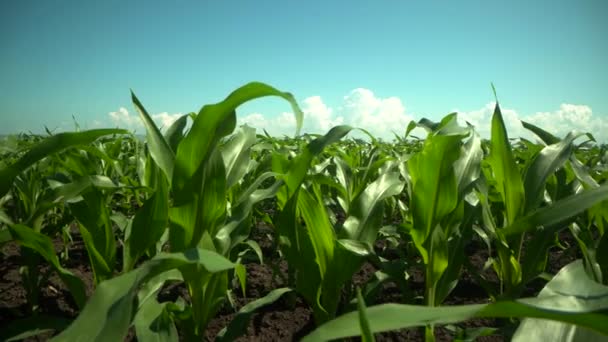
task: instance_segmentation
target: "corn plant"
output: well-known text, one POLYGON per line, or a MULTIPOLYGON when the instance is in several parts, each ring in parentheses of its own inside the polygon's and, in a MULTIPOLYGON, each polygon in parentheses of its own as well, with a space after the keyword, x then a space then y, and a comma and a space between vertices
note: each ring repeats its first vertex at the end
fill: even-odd
POLYGON ((399 329, 424 326, 428 324, 450 324, 473 318, 496 317, 516 317, 525 318, 515 333, 513 341, 546 340, 569 340, 574 338, 603 340, 608 333, 608 328, 605 324, 608 301, 608 287, 602 285, 589 278, 584 269, 580 259, 563 268, 544 288, 538 297, 524 298, 513 300, 507 300, 486 304, 463 305, 435 307, 399 304, 383 304, 360 309, 343 315, 322 325, 301 340, 305 341, 327 341, 354 336, 371 334, 399 329))
POLYGON ((481 183, 478 188, 484 213, 483 218, 484 227, 495 245, 498 256, 493 265, 501 281, 500 295, 509 298, 516 298, 523 289, 523 286, 536 277, 543 271, 548 249, 555 233, 567 226, 568 222, 587 209, 604 200, 608 195, 606 186, 602 186, 545 203, 544 197, 547 179, 563 166, 572 154, 574 140, 583 133, 570 133, 562 140, 546 146, 539 150, 526 165, 520 167, 515 161, 498 102, 492 120, 491 152, 485 161, 484 173, 486 184, 481 183), (500 207, 500 215, 492 215, 496 207, 492 206, 491 190, 498 195, 500 207), (533 238, 527 246, 528 252, 522 256, 523 242, 528 234, 533 238))
POLYGON ((43 161, 49 164, 49 156, 72 147, 86 145, 105 135, 127 133, 123 130, 113 130, 103 129, 72 133, 62 133, 45 138, 30 146, 24 154, 19 157, 11 164, 6 166, 0 170, 0 195, 3 196, 13 189, 12 197, 17 199, 17 207, 23 209, 15 211, 18 216, 10 219, 8 231, 11 237, 5 240, 13 240, 21 245, 23 262, 22 275, 28 297, 28 303, 33 310, 37 310, 39 285, 46 279, 38 273, 38 266, 41 257, 52 265, 53 270, 57 272, 69 289, 78 306, 82 307, 86 299, 83 282, 69 271, 61 266, 54 250, 51 238, 42 231, 42 223, 46 214, 54 208, 59 206, 62 199, 69 195, 61 189, 53 189, 40 183, 40 180, 32 177, 31 172, 36 169, 36 162, 43 161))
MULTIPOLYGON (((240 240, 232 241, 233 233, 245 223, 252 205, 263 198, 273 194, 272 188, 267 194, 255 188, 268 175, 263 175, 254 186, 241 193, 242 199, 228 211, 227 195, 231 186, 237 183, 247 169, 249 143, 241 143, 240 137, 247 141, 247 131, 222 145, 222 140, 234 131, 236 122, 236 108, 247 101, 264 96, 279 96, 290 102, 301 126, 301 112, 292 96, 261 83, 250 83, 234 91, 222 102, 205 106, 196 114, 188 115, 194 119, 190 131, 183 133, 183 120, 170 128, 164 137, 158 129, 137 97, 132 93, 132 99, 146 128, 149 153, 146 184, 155 190, 135 215, 125 237, 126 272, 119 276, 102 282, 77 320, 56 339, 71 340, 78 336, 91 336, 123 338, 134 318, 139 335, 146 336, 174 335, 176 323, 187 339, 201 339, 206 327, 226 299, 229 284, 228 271, 240 266, 228 261, 231 250, 240 240), (159 304, 154 296, 168 280, 184 281, 190 296, 190 303, 172 304, 159 304), (136 261, 155 245, 168 228, 168 245, 171 253, 159 253, 140 267, 132 268, 136 261), (144 328, 153 321, 164 322, 156 333, 144 328), (122 313, 107 321, 104 317, 115 309, 122 313), (92 334, 90 322, 106 322, 96 326, 92 334), (148 290, 139 291, 142 286, 148 290), (104 291, 114 293, 108 296, 104 291)), ((277 298, 276 291, 254 305, 259 306, 277 298)))

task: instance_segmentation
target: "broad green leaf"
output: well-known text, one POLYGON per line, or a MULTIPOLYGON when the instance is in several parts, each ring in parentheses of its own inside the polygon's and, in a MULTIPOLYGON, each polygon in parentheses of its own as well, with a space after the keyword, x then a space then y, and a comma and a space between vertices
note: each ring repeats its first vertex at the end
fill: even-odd
POLYGON ((375 340, 374 336, 370 328, 366 310, 366 307, 360 288, 357 288, 357 304, 359 316, 359 323, 361 331, 362 342, 374 342, 375 340))
POLYGON ((255 128, 251 128, 247 126, 243 126, 221 147, 222 155, 226 168, 227 187, 230 188, 240 180, 245 174, 250 161, 250 148, 256 141, 255 128))
POLYGON ((379 230, 381 226, 383 217, 384 201, 388 198, 400 194, 403 190, 405 182, 400 179, 398 172, 384 173, 374 181, 369 184, 353 201, 350 205, 349 215, 343 225, 343 229, 339 233, 340 238, 350 239, 360 241, 372 245, 376 239, 379 230))
POLYGON ((550 145, 556 144, 560 142, 559 138, 544 130, 539 127, 527 122, 523 121, 521 121, 523 127, 531 131, 541 138, 545 144, 550 145))
POLYGON ((100 283, 82 311, 69 327, 50 341, 78 341, 82 340, 91 341, 123 341, 136 313, 136 298, 141 286, 154 277, 165 272, 191 265, 199 265, 209 272, 214 273, 226 271, 234 267, 231 262, 216 253, 201 249, 190 249, 180 253, 162 253, 133 270, 106 281, 100 283))
POLYGON ((481 146, 481 140, 478 133, 471 129, 471 136, 463 146, 460 158, 454 163, 454 168, 458 186, 459 198, 463 198, 469 190, 471 185, 480 177, 480 164, 483 156, 483 152, 481 146))
POLYGON ((224 163, 218 149, 214 148, 205 165, 200 168, 192 179, 188 180, 189 186, 175 193, 173 206, 169 212, 170 224, 169 237, 172 251, 179 251, 198 246, 205 234, 213 238, 222 225, 226 215, 226 177, 224 163))
POLYGON ((247 304, 240 309, 230 323, 217 334, 216 339, 217 342, 231 341, 235 340, 246 332, 249 321, 251 317, 256 311, 265 306, 270 305, 277 301, 283 294, 291 292, 293 290, 289 288, 279 288, 273 290, 265 296, 255 300, 247 304))
POLYGON ((512 224, 521 214, 524 207, 525 194, 523 182, 513 155, 512 147, 509 141, 507 133, 500 109, 499 105, 497 102, 492 119, 491 138, 491 151, 487 161, 490 163, 496 184, 496 189, 500 193, 506 208, 506 213, 505 217, 507 225, 512 224))
POLYGON ((223 255, 228 255, 234 246, 247 240, 250 234, 251 228, 250 218, 253 206, 260 201, 273 197, 284 183, 280 180, 269 187, 265 189, 259 189, 262 183, 270 177, 275 177, 278 175, 269 171, 260 175, 239 197, 233 204, 232 214, 228 220, 218 231, 214 238, 219 253, 223 255))
MULTIPOLYGON (((557 321, 527 318, 521 322, 513 337, 512 341, 516 342, 533 341, 608 341, 608 335, 599 333, 590 329, 557 321)), ((577 260, 562 268, 558 273, 539 293, 538 298, 550 298, 559 296, 564 297, 571 296, 575 298, 582 296, 590 298, 596 297, 600 298, 605 297, 608 291, 608 287, 595 282, 590 279, 585 270, 582 260, 577 260)), ((573 301, 570 305, 561 307, 557 306, 557 310, 569 308, 578 311, 585 311, 592 308, 588 308, 573 301)))
POLYGON ((338 141, 350 132, 353 128, 346 125, 339 126, 336 126, 329 130, 325 135, 310 142, 296 159, 292 162, 286 175, 285 176, 285 180, 288 191, 288 195, 291 197, 296 190, 303 182, 310 167, 312 161, 314 157, 322 152, 324 148, 338 141))
POLYGON ((80 232, 85 243, 94 274, 95 282, 98 283, 112 276, 115 261, 116 251, 116 242, 107 204, 104 194, 99 190, 93 188, 82 194, 84 200, 79 202, 69 204, 70 211, 78 221, 80 232))
POLYGON ((411 177, 412 187, 412 196, 410 205, 412 213, 413 222, 412 237, 426 264, 429 260, 429 251, 426 242, 434 230, 443 218, 456 208, 458 200, 458 194, 455 174, 453 165, 459 156, 461 136, 448 136, 436 135, 426 139, 424 149, 412 157, 408 162, 408 169, 411 177))
POLYGON ((536 208, 542 200, 545 190, 546 179, 565 163, 572 154, 573 150, 573 141, 581 135, 573 134, 569 133, 566 138, 555 144, 544 147, 534 159, 526 171, 524 183, 525 195, 525 208, 524 212, 526 213, 536 208))
POLYGON ((135 315, 133 323, 138 341, 172 342, 176 342, 179 341, 178 333, 174 323, 166 308, 169 303, 159 303, 156 298, 151 298, 144 302, 135 315))
POLYGON ((176 151, 179 144, 184 136, 184 130, 187 124, 188 115, 186 114, 180 117, 174 122, 172 124, 166 131, 164 137, 173 152, 176 151))
MULTIPOLYGON (((524 298, 513 301, 503 301, 487 304, 483 304, 431 307, 397 304, 384 304, 370 307, 366 309, 371 332, 376 333, 419 326, 457 323, 474 318, 495 318, 526 317, 557 321, 576 325, 590 329, 604 335, 608 335, 608 327, 605 323, 608 316, 604 313, 608 308, 608 288, 599 284, 591 282, 587 276, 570 280, 570 275, 561 272, 554 278, 552 287, 556 291, 548 295, 536 298, 524 298), (584 283, 565 292, 558 291, 571 281, 584 283)), ((302 342, 315 341, 326 341, 360 335, 360 329, 358 324, 359 316, 358 312, 350 312, 324 324, 303 338, 302 342)))
POLYGON ((83 308, 87 299, 84 284, 82 280, 61 265, 59 260, 55 252, 51 238, 47 236, 37 232, 30 228, 19 224, 8 227, 14 240, 18 242, 20 245, 35 251, 47 261, 52 266, 69 290, 75 302, 79 308, 83 308))
POLYGON ((121 129, 96 129, 80 132, 71 132, 61 133, 48 137, 32 146, 25 154, 14 163, 4 168, 0 169, 0 197, 3 197, 9 190, 12 185, 15 178, 22 172, 41 159, 70 147, 89 144, 101 137, 106 135, 117 134, 128 134, 128 131, 121 129))
POLYGON ((141 118, 146 129, 146 138, 150 151, 152 157, 156 163, 165 174, 168 180, 172 180, 175 156, 174 152, 169 145, 154 122, 133 92, 131 91, 132 100, 141 118))
POLYGON ((319 267, 319 271, 323 279, 328 269, 328 265, 332 262, 334 249, 335 234, 326 211, 322 203, 322 199, 318 191, 315 188, 312 193, 305 189, 299 190, 299 197, 298 206, 305 224, 311 242, 315 253, 315 260, 319 267))
POLYGON ((506 237, 510 236, 519 235, 524 232, 532 231, 535 229, 550 229, 554 232, 565 227, 562 225, 566 220, 570 219, 596 204, 603 201, 608 200, 608 184, 599 187, 581 192, 562 199, 544 207, 538 209, 519 219, 509 226, 502 230, 506 237))
POLYGON ((174 181, 178 189, 182 189, 187 181, 193 176, 201 164, 207 157, 219 139, 231 133, 236 125, 236 108, 248 101, 267 96, 277 96, 289 101, 296 117, 296 135, 298 135, 302 124, 303 114, 292 95, 286 92, 282 92, 268 85, 258 82, 251 82, 235 90, 222 101, 218 103, 204 106, 197 115, 190 130, 179 145, 176 155, 174 181))
POLYGON ((154 246, 164 233, 168 224, 168 212, 169 198, 168 185, 163 174, 157 174, 158 178, 156 190, 152 196, 144 202, 144 205, 138 210, 133 219, 130 232, 125 242, 125 250, 124 257, 125 270, 130 270, 135 264, 140 257, 144 255, 146 251, 154 246))

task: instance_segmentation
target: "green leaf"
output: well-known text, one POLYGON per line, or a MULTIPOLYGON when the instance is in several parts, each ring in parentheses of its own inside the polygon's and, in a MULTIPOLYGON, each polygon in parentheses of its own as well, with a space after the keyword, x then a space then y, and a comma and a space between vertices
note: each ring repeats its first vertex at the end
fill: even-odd
POLYGON ((262 174, 253 182, 249 186, 243 193, 241 193, 238 199, 232 203, 232 214, 227 223, 220 228, 214 238, 219 253, 223 255, 229 255, 232 248, 248 239, 251 231, 251 225, 249 220, 254 204, 272 197, 276 194, 283 182, 278 180, 271 186, 265 189, 259 189, 262 183, 271 177, 275 177, 278 175, 269 171, 262 174))
POLYGON ((518 235, 536 229, 551 229, 554 233, 561 229, 566 228, 564 224, 566 220, 570 219, 596 204, 603 201, 608 200, 608 184, 599 187, 581 192, 562 199, 544 207, 538 209, 519 219, 509 226, 503 229, 504 234, 508 237, 518 235))
POLYGON ((401 194, 406 183, 400 179, 398 172, 388 172, 382 174, 375 180, 368 185, 351 203, 349 213, 343 225, 343 229, 339 232, 339 237, 363 242, 372 245, 375 241, 383 220, 384 202, 387 198, 401 194))
POLYGON ((172 180, 175 156, 173 151, 163 136, 160 131, 143 106, 133 92, 131 91, 132 100, 141 118, 146 129, 146 138, 150 151, 152 157, 156 163, 165 174, 168 180, 172 180))
POLYGON ((324 206, 322 204, 322 199, 318 191, 310 192, 306 189, 301 189, 299 193, 298 207, 305 223, 307 232, 313 247, 315 254, 315 260, 318 265, 321 277, 324 277, 333 258, 335 234, 324 206))
POLYGON ((112 276, 115 261, 116 251, 116 242, 107 204, 105 195, 99 190, 93 188, 82 194, 84 200, 79 202, 69 204, 70 210, 79 223, 79 228, 87 249, 93 270, 95 282, 98 283, 112 276))
POLYGON ((535 157, 525 174, 524 188, 525 190, 525 208, 524 212, 526 213, 536 208, 542 200, 545 190, 545 184, 548 177, 552 174, 566 162, 572 154, 573 150, 573 141, 583 134, 575 134, 569 133, 566 138, 555 144, 549 145, 543 148, 535 157))
POLYGON ((214 237, 224 222, 227 202, 226 191, 226 177, 224 163, 217 148, 214 148, 206 163, 198 170, 194 177, 188 180, 189 186, 175 192, 173 206, 169 211, 170 224, 169 237, 172 251, 179 251, 198 246, 204 234, 214 237))
POLYGON ((237 89, 222 101, 218 103, 204 106, 197 115, 189 132, 179 145, 176 155, 174 181, 178 189, 182 189, 187 181, 193 176, 201 164, 208 156, 219 139, 231 133, 236 125, 236 108, 248 101, 267 96, 277 96, 289 101, 296 117, 296 135, 298 135, 302 124, 303 114, 292 95, 286 92, 282 92, 268 85, 258 82, 251 82, 237 89))
POLYGON ((83 281, 71 272, 62 266, 55 252, 52 240, 47 236, 37 232, 27 226, 16 224, 9 227, 10 232, 14 240, 18 242, 20 245, 35 251, 54 267, 54 269, 67 287, 75 302, 79 308, 84 307, 86 300, 86 293, 83 281))
POLYGON ((166 309, 166 306, 174 303, 159 303, 155 298, 151 298, 144 302, 137 312, 133 320, 133 323, 138 341, 176 342, 179 341, 179 336, 173 320, 166 309))
POLYGON ((229 324, 229 325, 221 330, 216 337, 216 342, 233 341, 244 334, 247 330, 247 326, 251 317, 256 311, 265 306, 270 305, 277 301, 283 294, 291 292, 293 290, 289 288, 279 288, 272 291, 265 296, 249 303, 242 307, 229 324))
POLYGON ((246 297, 246 279, 247 281, 246 269, 244 265, 240 263, 236 263, 238 264, 235 264, 235 274, 239 282, 242 292, 243 297, 246 297))
POLYGON ((509 141, 507 133, 498 103, 497 102, 492 119, 491 150, 488 161, 491 166, 496 184, 496 189, 500 193, 506 208, 506 220, 507 224, 512 224, 521 214, 524 207, 525 196, 523 182, 513 155, 512 147, 509 141))
POLYGON ((0 197, 3 197, 9 190, 12 185, 15 178, 22 172, 41 159, 70 147, 89 144, 103 136, 113 134, 128 134, 128 131, 121 129, 95 129, 81 132, 71 132, 61 133, 48 137, 32 146, 24 155, 11 165, 4 168, 0 169, 0 197))
POLYGON ((429 259, 429 252, 425 243, 441 220, 456 208, 458 200, 458 193, 453 164, 459 157, 461 136, 444 136, 438 135, 427 138, 423 150, 413 156, 408 162, 408 169, 411 177, 412 191, 411 207, 413 222, 412 237, 426 264, 429 259))
POLYGON ((247 126, 243 126, 221 147, 222 155, 226 168, 227 187, 230 188, 240 180, 242 179, 246 172, 250 161, 250 148, 256 141, 255 129, 247 126))
MULTIPOLYGON (((513 337, 512 342, 532 341, 608 341, 608 336, 604 331, 603 335, 595 331, 583 327, 556 321, 526 318, 521 322, 513 337)), ((537 298, 546 298, 549 300, 554 297, 564 297, 571 296, 575 297, 584 296, 590 298, 596 297, 600 298, 604 297, 608 291, 608 287, 599 284, 592 281, 587 274, 582 260, 577 260, 561 269, 557 275, 542 289, 537 298)), ((556 300, 557 309, 575 308, 571 306, 559 306, 560 302, 556 300)), ((575 309, 581 311, 594 310, 590 307, 586 308, 583 306, 575 309)))
MULTIPOLYGON (((353 129, 351 126, 345 125, 336 126, 329 130, 325 135, 310 142, 301 153, 300 155, 293 160, 285 176, 285 180, 289 197, 291 197, 296 190, 302 183, 306 176, 314 157, 322 152, 324 148, 340 140, 353 129)), ((280 208, 283 203, 279 203, 280 208)))
POLYGON ((559 138, 544 130, 530 123, 523 121, 521 121, 523 127, 531 131, 541 138, 545 143, 545 144, 550 145, 556 144, 560 142, 559 138))
POLYGON ((146 262, 136 269, 100 283, 82 311, 70 326, 51 341, 79 341, 85 339, 89 341, 120 341, 124 340, 136 311, 136 297, 141 287, 154 277, 165 272, 191 265, 199 265, 209 272, 214 273, 226 271, 235 267, 231 262, 214 252, 201 249, 190 249, 180 253, 161 253, 152 259, 146 262))
POLYGON ((179 144, 184 136, 184 129, 187 124, 188 115, 186 113, 176 120, 165 132, 164 137, 173 152, 176 151, 179 144))
POLYGON ((366 307, 360 288, 357 288, 357 304, 359 316, 359 325, 361 330, 362 342, 374 342, 375 340, 374 336, 370 328, 366 310, 366 307))
MULTIPOLYGON (((557 321, 576 325, 593 330, 604 335, 608 335, 608 327, 605 323, 608 317, 605 313, 608 308, 608 287, 592 282, 587 275, 572 277, 573 273, 560 271, 549 286, 554 289, 553 293, 536 298, 525 298, 513 301, 503 301, 487 304, 461 305, 454 306, 432 307, 414 305, 392 304, 384 304, 366 308, 371 332, 376 333, 419 326, 456 323, 475 318, 495 318, 526 317, 557 321), (578 286, 569 286, 574 282, 580 282, 578 286)), ((350 312, 324 324, 302 339, 303 342, 314 341, 326 341, 360 335, 360 329, 357 323, 359 319, 358 312, 350 312)), ((580 260, 566 267, 574 267, 580 260)), ((527 341, 529 336, 525 335, 527 341)))
POLYGON ((460 158, 454 163, 455 176, 457 180, 459 197, 462 199, 470 189, 470 185, 474 183, 480 176, 480 166, 483 155, 483 151, 481 148, 481 140, 478 133, 471 129, 471 136, 463 146, 460 158))
POLYGON ((144 202, 144 204, 136 213, 132 223, 130 233, 125 242, 125 270, 131 270, 137 261, 148 249, 153 247, 165 232, 168 224, 168 185, 164 176, 157 173, 158 178, 156 190, 152 196, 144 202))

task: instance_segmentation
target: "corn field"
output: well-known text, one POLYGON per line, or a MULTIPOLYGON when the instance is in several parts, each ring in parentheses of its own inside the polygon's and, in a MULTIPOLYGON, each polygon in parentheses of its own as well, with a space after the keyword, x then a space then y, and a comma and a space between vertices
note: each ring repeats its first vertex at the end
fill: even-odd
POLYGON ((0 244, 3 252, 0 285, 0 340, 5 341, 222 341, 277 340, 326 341, 334 340, 571 341, 608 341, 608 166, 607 147, 585 132, 571 132, 562 138, 528 123, 521 123, 538 141, 508 136, 498 102, 493 113, 490 139, 482 139, 473 126, 459 124, 455 112, 436 122, 426 119, 409 123, 390 143, 377 138, 363 128, 341 125, 320 134, 301 134, 303 114, 293 95, 254 81, 235 90, 223 100, 185 115, 161 131, 137 97, 130 94, 146 130, 145 140, 124 129, 95 129, 44 135, 22 134, 5 138, 0 148, 0 244), (282 98, 296 116, 297 128, 292 137, 276 138, 245 125, 237 127, 237 108, 244 103, 269 96, 282 98), (424 129, 425 138, 412 137, 413 129, 424 129), (356 131, 367 139, 351 138, 356 131))

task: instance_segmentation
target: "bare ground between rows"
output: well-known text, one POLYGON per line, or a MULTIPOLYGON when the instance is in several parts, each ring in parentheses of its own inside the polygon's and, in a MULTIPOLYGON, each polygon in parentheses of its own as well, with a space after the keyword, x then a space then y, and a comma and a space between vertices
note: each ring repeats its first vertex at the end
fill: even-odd
MULTIPOLYGON (((286 299, 282 298, 276 302, 262 309, 252 316, 245 335, 237 340, 242 341, 297 341, 315 328, 311 310, 301 298, 297 298, 295 306, 290 306, 286 299)), ((262 297, 274 289, 285 285, 280 277, 274 276, 272 264, 284 275, 287 266, 284 260, 279 260, 270 240, 272 230, 260 224, 251 237, 260 244, 265 256, 264 265, 252 262, 246 264, 247 274, 246 296, 243 297, 241 289, 233 289, 237 309, 255 299, 262 297)), ((12 243, 3 246, 0 268, 0 328, 8 327, 12 322, 27 316, 26 307, 26 293, 21 283, 19 272, 19 262, 20 248, 12 243)), ((54 273, 41 289, 40 300, 40 311, 45 314, 72 319, 77 316, 78 311, 66 288, 54 273)), ((458 285, 445 302, 445 305, 488 303, 488 295, 467 270, 463 270, 458 285)), ((93 292, 93 276, 88 261, 88 257, 82 241, 77 238, 69 250, 70 257, 65 266, 85 281, 88 296, 93 292)), ((466 253, 474 269, 496 283, 499 281, 492 270, 482 270, 489 254, 480 241, 472 241, 466 249, 466 253)), ((231 321, 236 311, 228 305, 227 304, 209 324, 206 334, 206 340, 212 341, 217 333, 231 321)), ((404 329, 375 335, 378 341, 423 341, 423 332, 419 329, 404 329)), ((547 268, 549 272, 554 273, 579 256, 565 251, 554 249, 550 253, 547 268)), ((366 305, 393 302, 402 302, 401 293, 393 283, 387 283, 375 302, 366 305)), ((424 290, 424 276, 418 268, 410 268, 409 284, 414 295, 421 296, 424 290)), ((174 300, 179 296, 188 297, 185 287, 179 283, 165 287, 158 297, 162 301, 174 300)), ((462 328, 491 327, 500 327, 504 325, 504 321, 492 319, 475 319, 456 325, 462 328)), ((353 278, 355 284, 360 285, 371 279, 376 269, 367 262, 353 278)), ((437 341, 453 341, 453 333, 444 327, 438 327, 437 332, 437 341)), ((526 290, 526 295, 535 295, 544 285, 541 281, 532 283, 526 290)), ((499 334, 480 338, 477 341, 504 341, 505 337, 499 334)), ((25 340, 29 341, 45 341, 52 337, 51 332, 25 340)), ((572 238, 565 232, 560 235, 561 240, 572 243, 572 238)), ((55 242, 57 251, 61 250, 63 244, 58 238, 55 242)), ((132 330, 127 337, 127 341, 136 341, 132 330)), ((40 271, 49 271, 47 265, 41 264, 40 271)), ((384 246, 381 240, 377 247, 384 246)))

